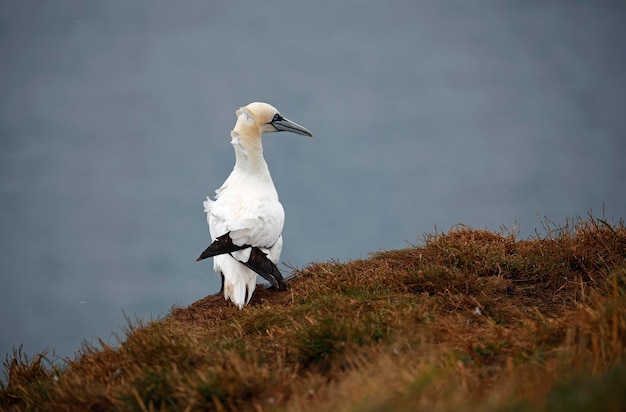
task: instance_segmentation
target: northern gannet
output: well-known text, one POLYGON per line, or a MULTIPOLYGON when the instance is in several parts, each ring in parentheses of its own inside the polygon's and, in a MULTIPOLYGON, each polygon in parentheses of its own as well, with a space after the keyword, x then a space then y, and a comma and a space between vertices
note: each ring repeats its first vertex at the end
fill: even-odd
POLYGON ((257 274, 269 281, 273 286, 280 289, 285 286, 282 275, 276 265, 279 260, 283 242, 281 234, 284 222, 284 212, 264 157, 261 138, 263 133, 286 131, 312 137, 311 131, 285 118, 272 106, 266 103, 254 102, 238 110, 236 124, 231 133, 231 143, 234 147, 236 157, 234 169, 220 188, 216 190, 215 200, 208 199, 203 203, 209 226, 212 242, 195 261, 214 256, 214 269, 221 277, 225 299, 229 299, 241 309, 250 299, 255 289, 257 274))

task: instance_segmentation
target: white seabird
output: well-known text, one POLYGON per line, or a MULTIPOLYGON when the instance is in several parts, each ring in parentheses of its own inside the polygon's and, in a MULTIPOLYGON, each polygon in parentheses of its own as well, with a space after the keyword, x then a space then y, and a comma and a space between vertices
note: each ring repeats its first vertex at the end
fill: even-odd
POLYGON ((284 222, 284 212, 264 157, 261 138, 263 133, 286 131, 312 137, 311 133, 305 128, 284 118, 274 107, 266 103, 255 102, 237 110, 237 121, 231 135, 236 157, 234 169, 221 187, 216 192, 215 201, 208 197, 204 204, 212 242, 196 261, 214 256, 214 269, 221 277, 225 299, 230 300, 241 308, 248 303, 256 287, 256 276, 260 275, 278 289, 285 287, 282 276, 276 265, 279 261, 283 243, 281 234, 284 222))

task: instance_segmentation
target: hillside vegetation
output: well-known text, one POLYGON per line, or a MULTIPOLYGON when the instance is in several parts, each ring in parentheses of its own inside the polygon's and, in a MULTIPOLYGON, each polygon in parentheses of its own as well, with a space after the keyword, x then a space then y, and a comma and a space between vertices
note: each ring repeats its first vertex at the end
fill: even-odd
POLYGON ((0 409, 9 410, 145 411, 156 410, 351 411, 471 411, 619 411, 626 405, 626 366, 624 362, 626 335, 626 230, 622 221, 617 224, 592 217, 567 222, 560 229, 547 222, 543 235, 519 241, 515 233, 497 233, 460 226, 445 234, 427 235, 419 245, 405 249, 376 253, 367 259, 345 263, 315 263, 296 271, 287 291, 257 290, 250 305, 240 310, 220 295, 208 297, 185 308, 175 308, 164 319, 128 327, 115 349, 101 342, 99 347, 86 346, 74 357, 55 367, 43 353, 29 358, 18 351, 4 363, 7 383, 0 387, 0 409))

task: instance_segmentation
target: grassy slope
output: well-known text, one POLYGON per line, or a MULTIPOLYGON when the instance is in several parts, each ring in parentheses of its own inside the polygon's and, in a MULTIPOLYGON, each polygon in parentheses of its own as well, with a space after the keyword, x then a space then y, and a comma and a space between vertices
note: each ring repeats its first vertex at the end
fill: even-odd
POLYGON ((427 236, 419 247, 374 254, 371 258, 347 263, 317 263, 297 271, 288 291, 257 290, 249 306, 240 311, 220 296, 210 296, 186 308, 175 308, 165 319, 129 328, 118 347, 87 347, 60 369, 49 366, 43 353, 29 360, 18 352, 4 363, 9 384, 0 388, 0 409, 99 410, 343 410, 366 411, 405 410, 550 410, 563 411, 620 410, 626 403, 626 367, 623 362, 626 339, 626 230, 622 222, 614 226, 592 217, 530 240, 516 240, 515 234, 502 234, 460 227, 446 234, 427 236))

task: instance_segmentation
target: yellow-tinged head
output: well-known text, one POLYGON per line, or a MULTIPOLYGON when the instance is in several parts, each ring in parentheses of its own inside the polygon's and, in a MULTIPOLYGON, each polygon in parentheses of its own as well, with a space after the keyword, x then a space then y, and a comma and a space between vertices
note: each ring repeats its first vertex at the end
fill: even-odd
POLYGON ((240 108, 237 112, 238 119, 237 126, 252 127, 256 128, 259 134, 272 132, 287 131, 298 134, 313 137, 312 133, 305 128, 281 116, 277 109, 269 104, 261 102, 253 102, 244 107, 240 108), (239 123, 247 123, 245 125, 239 123))

